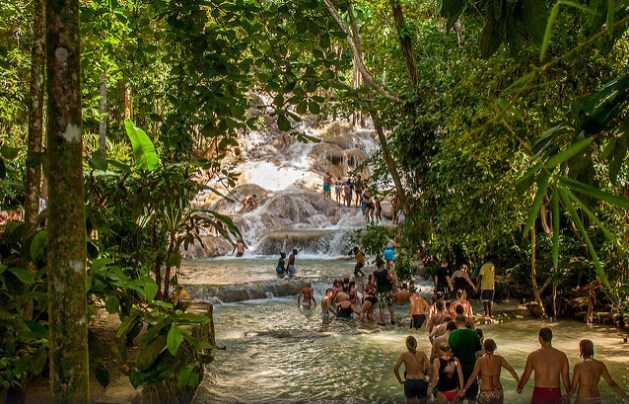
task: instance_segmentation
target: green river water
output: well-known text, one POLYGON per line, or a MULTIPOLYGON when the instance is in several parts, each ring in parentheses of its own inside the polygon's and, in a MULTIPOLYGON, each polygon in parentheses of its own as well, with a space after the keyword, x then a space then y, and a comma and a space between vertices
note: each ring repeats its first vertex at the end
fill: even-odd
MULTIPOLYGON (((388 327, 364 326, 354 321, 334 321, 329 324, 322 324, 318 309, 311 312, 303 312, 297 308, 295 298, 275 298, 214 306, 217 343, 227 349, 216 352, 210 375, 203 383, 203 388, 196 398, 196 403, 299 403, 303 402, 376 403, 404 403, 401 386, 395 380, 392 369, 399 353, 404 347, 404 339, 409 333, 407 326, 388 327)), ((564 321, 550 324, 554 333, 554 345, 567 353, 572 368, 578 360, 578 341, 583 338, 594 340, 597 358, 604 361, 619 384, 626 386, 629 382, 629 345, 623 342, 618 330, 600 326, 589 327, 579 322, 564 321)), ((273 261, 268 259, 197 261, 187 266, 187 279, 201 279, 217 284, 273 279, 273 261)), ((482 327, 486 336, 494 339, 498 346, 498 352, 509 360, 520 375, 522 372, 527 354, 537 348, 537 330, 547 324, 540 321, 519 319, 482 327)), ((328 260, 305 260, 298 265, 299 276, 314 279, 350 273, 351 263, 328 260)), ((506 403, 529 403, 533 379, 521 395, 515 394, 515 384, 506 371, 502 374, 506 403)), ((429 347, 426 332, 422 329, 417 333, 421 348, 428 353, 429 347)), ((607 402, 618 403, 606 385, 602 386, 602 393, 607 402)), ((320 292, 328 284, 316 283, 315 288, 320 292)), ((405 307, 397 309, 400 315, 404 313, 405 307)))

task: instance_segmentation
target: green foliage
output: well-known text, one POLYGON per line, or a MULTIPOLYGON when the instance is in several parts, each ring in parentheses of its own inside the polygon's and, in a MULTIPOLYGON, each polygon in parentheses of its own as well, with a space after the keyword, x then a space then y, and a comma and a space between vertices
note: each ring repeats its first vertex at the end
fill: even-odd
POLYGON ((125 123, 125 127, 127 135, 131 143, 136 162, 136 166, 138 169, 152 171, 158 168, 160 161, 152 141, 150 139, 142 129, 138 128, 130 121, 126 119, 125 123))
POLYGON ((389 241, 394 238, 395 229, 389 227, 374 225, 369 225, 364 229, 356 230, 351 237, 356 244, 360 245, 366 254, 374 256, 382 256, 384 248, 389 241))

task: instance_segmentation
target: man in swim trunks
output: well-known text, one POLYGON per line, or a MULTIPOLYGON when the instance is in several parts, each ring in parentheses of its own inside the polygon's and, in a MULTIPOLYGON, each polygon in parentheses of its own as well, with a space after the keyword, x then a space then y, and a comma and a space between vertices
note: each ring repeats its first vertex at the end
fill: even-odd
POLYGON ((428 309, 428 304, 423 298, 420 294, 417 288, 415 288, 412 293, 410 297, 409 312, 409 316, 411 320, 410 324, 410 328, 420 329, 424 323, 426 319, 426 313, 428 309))
POLYGON ((605 364, 593 358, 594 352, 594 347, 592 341, 585 339, 579 343, 581 357, 583 358, 583 362, 575 365, 572 384, 572 391, 576 393, 576 404, 602 404, 603 402, 600 396, 598 385, 602 377, 615 392, 624 400, 629 400, 629 396, 613 379, 610 375, 605 364))
POLYGON ((544 327, 539 332, 539 342, 542 347, 538 350, 533 352, 528 356, 524 372, 516 390, 520 394, 527 383, 532 372, 535 371, 535 386, 532 397, 531 404, 562 404, 561 385, 562 380, 568 398, 571 393, 571 387, 569 375, 569 362, 567 356, 562 352, 552 347, 552 329, 544 327))
POLYGON ((392 293, 394 284, 393 277, 388 269, 384 267, 384 263, 379 256, 376 260, 377 269, 373 273, 376 281, 377 297, 377 302, 379 309, 379 325, 385 325, 384 318, 384 306, 386 305, 390 314, 391 324, 395 324, 392 293))
POLYGON ((426 378, 430 371, 428 359, 423 351, 417 352, 417 340, 412 336, 408 336, 406 340, 406 352, 401 353, 394 367, 394 373, 399 383, 404 385, 404 393, 408 403, 426 403, 428 385, 426 378), (404 380, 401 379, 399 372, 402 363, 405 365, 404 380))
POLYGON ((313 295, 314 293, 311 284, 309 284, 302 289, 298 297, 298 302, 297 300, 298 307, 302 307, 305 309, 311 309, 312 307, 311 303, 316 306, 316 301, 313 295))

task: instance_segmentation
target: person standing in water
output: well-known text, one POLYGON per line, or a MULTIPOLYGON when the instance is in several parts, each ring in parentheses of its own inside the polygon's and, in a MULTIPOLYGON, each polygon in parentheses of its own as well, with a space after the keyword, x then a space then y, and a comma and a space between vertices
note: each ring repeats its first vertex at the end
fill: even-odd
POLYGON ((278 277, 282 278, 285 276, 286 270, 286 255, 284 252, 280 252, 280 257, 276 266, 276 272, 278 276, 278 277))
POLYGON ((492 320, 492 309, 495 292, 495 267, 492 261, 488 260, 485 264, 481 266, 479 274, 481 278, 480 287, 480 297, 484 310, 484 315, 488 320, 492 320))
POLYGON ((552 347, 552 329, 545 327, 540 329, 538 338, 541 348, 533 352, 528 356, 524 372, 516 390, 520 394, 527 383, 532 372, 535 372, 535 385, 532 397, 531 404, 562 404, 561 384, 562 380, 568 399, 571 393, 571 386, 569 374, 569 362, 567 356, 562 352, 552 347))
POLYGON ((314 292, 310 283, 302 289, 298 297, 297 302, 298 306, 308 310, 312 308, 313 305, 316 305, 316 301, 314 297, 314 292))
MULTIPOLYGON (((457 329, 449 333, 448 340, 448 345, 450 346, 455 357, 459 360, 464 379, 468 380, 474 368, 477 354, 482 348, 480 341, 480 337, 476 331, 466 327, 466 316, 459 315, 455 319, 457 329)), ((464 394, 465 399, 471 402, 475 401, 478 391, 478 384, 475 378, 464 394)))
POLYGON ((287 268, 286 272, 288 273, 289 278, 291 278, 295 275, 296 271, 295 263, 296 261, 296 255, 298 254, 298 250, 294 248, 288 258, 287 268))
POLYGON ((395 262, 396 258, 395 249, 395 245, 393 241, 389 239, 389 241, 384 249, 383 254, 385 260, 387 264, 387 269, 392 270, 394 269, 395 262))
POLYGON ((365 274, 362 270, 363 267, 364 269, 366 258, 364 252, 357 246, 355 247, 354 247, 353 251, 355 258, 356 263, 354 269, 354 276, 357 280, 360 278, 364 278, 365 274))
POLYGON ((592 341, 585 339, 579 342, 580 355, 584 360, 580 363, 576 364, 574 368, 572 386, 572 391, 576 393, 576 404, 603 404, 598 387, 601 378, 603 378, 612 389, 624 400, 629 400, 629 396, 613 379, 610 375, 605 364, 593 358, 594 354, 594 346, 592 341))
POLYGON ((493 339, 488 339, 483 342, 484 355, 477 359, 472 373, 469 377, 465 386, 459 393, 460 398, 465 397, 466 390, 479 378, 480 390, 476 400, 478 404, 503 404, 504 400, 503 388, 500 382, 501 369, 504 368, 509 372, 517 383, 519 383, 519 377, 511 365, 501 356, 495 354, 496 344, 493 339))
POLYGON ((428 304, 424 298, 420 294, 418 288, 413 288, 413 290, 409 300, 410 300, 409 308, 410 326, 411 330, 413 328, 419 330, 423 325, 426 320, 426 315, 428 308, 428 304))
POLYGON ((377 299, 379 310, 380 325, 385 325, 384 318, 384 306, 386 305, 390 314, 391 324, 395 324, 392 293, 394 285, 393 280, 394 279, 389 269, 385 268, 384 263, 380 257, 377 257, 376 262, 377 269, 373 273, 376 281, 377 299))
POLYGON ((433 367, 431 375, 431 381, 429 389, 429 400, 433 402, 433 391, 436 387, 436 397, 439 403, 453 403, 458 401, 458 397, 459 389, 463 388, 465 382, 459 361, 453 356, 449 345, 443 344, 439 349, 440 355, 433 360, 433 367))
POLYGON ((334 294, 334 290, 332 288, 328 288, 325 293, 325 295, 322 299, 320 305, 321 305, 321 309, 322 321, 326 321, 330 319, 330 315, 335 316, 336 314, 333 307, 334 294))
POLYGON ((465 298, 471 298, 470 290, 477 291, 476 286, 472 280, 469 274, 469 268, 467 264, 463 263, 460 268, 453 273, 451 277, 451 281, 453 286, 453 293, 459 290, 463 290, 465 293, 465 298))
POLYGON ((403 384, 405 397, 408 403, 426 403, 428 385, 426 379, 429 375, 430 370, 429 361, 425 353, 417 350, 417 340, 412 336, 406 337, 406 345, 407 351, 401 353, 394 367, 394 374, 399 383, 403 384), (399 372, 402 363, 405 367, 404 380, 401 379, 399 372))

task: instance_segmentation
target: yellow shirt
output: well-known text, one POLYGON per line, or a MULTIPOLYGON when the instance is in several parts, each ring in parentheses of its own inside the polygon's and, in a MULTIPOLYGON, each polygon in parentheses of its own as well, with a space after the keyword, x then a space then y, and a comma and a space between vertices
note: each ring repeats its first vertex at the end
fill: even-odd
POLYGON ((481 290, 495 290, 495 268, 492 262, 487 262, 480 268, 481 284, 481 290))

